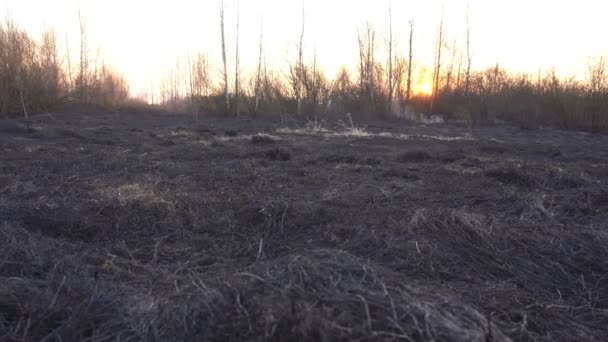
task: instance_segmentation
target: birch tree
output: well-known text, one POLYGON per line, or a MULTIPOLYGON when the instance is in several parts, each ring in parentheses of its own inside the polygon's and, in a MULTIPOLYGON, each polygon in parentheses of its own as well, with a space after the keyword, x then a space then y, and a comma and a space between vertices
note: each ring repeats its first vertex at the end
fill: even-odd
POLYGON ((222 57, 223 67, 222 77, 223 81, 223 94, 225 102, 225 113, 228 117, 231 111, 231 107, 229 91, 229 85, 227 63, 226 48, 225 33, 224 6, 224 2, 221 0, 220 11, 221 40, 222 57))
POLYGON ((261 91, 262 71, 263 49, 263 19, 260 25, 259 47, 258 62, 256 76, 255 86, 254 90, 255 96, 254 115, 257 115, 259 113, 260 99, 261 91))
POLYGON ((431 113, 434 109, 434 106, 439 89, 439 85, 441 69, 442 65, 441 63, 442 59, 443 37, 444 31, 444 10, 442 5, 442 11, 440 23, 438 31, 438 35, 436 48, 435 59, 434 75, 433 86, 431 97, 430 109, 431 113))
POLYGON ((413 57, 413 43, 414 25, 414 21, 410 19, 409 24, 410 28, 409 41, 409 49, 407 77, 406 98, 407 101, 410 101, 411 97, 412 79, 413 57))
POLYGON ((388 44, 388 68, 387 72, 388 86, 388 114, 392 113, 393 106, 394 86, 394 69, 393 71, 394 63, 394 52, 395 44, 393 39, 393 35, 392 14, 391 4, 389 2, 389 36, 387 44, 388 44))
POLYGON ((234 116, 239 116, 239 108, 240 86, 240 63, 239 48, 240 14, 240 0, 237 3, 237 12, 236 35, 236 42, 235 65, 235 83, 234 88, 235 92, 234 97, 234 116))

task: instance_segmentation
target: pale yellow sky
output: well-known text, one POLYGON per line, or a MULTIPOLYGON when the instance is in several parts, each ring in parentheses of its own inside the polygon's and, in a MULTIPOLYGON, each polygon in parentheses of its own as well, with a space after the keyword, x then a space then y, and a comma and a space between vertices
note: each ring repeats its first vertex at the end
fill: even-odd
MULTIPOLYGON (((513 71, 534 73, 540 68, 547 69, 553 67, 562 75, 584 76, 589 58, 608 54, 608 41, 604 38, 608 30, 608 0, 560 0, 428 0, 424 1, 392 0, 394 30, 398 40, 398 51, 405 55, 407 50, 408 20, 415 20, 415 59, 418 65, 432 65, 433 50, 442 4, 444 8, 447 42, 455 41, 463 47, 464 40, 466 5, 471 7, 472 47, 474 69, 499 64, 513 71)), ((72 55, 78 51, 78 7, 86 19, 92 53, 99 48, 103 53, 106 61, 124 73, 130 81, 133 93, 144 92, 159 81, 163 74, 176 63, 177 58, 202 50, 209 52, 214 72, 219 70, 220 54, 219 20, 218 16, 219 0, 0 0, 0 9, 29 31, 37 33, 46 27, 54 27, 63 46, 67 37, 72 55)), ((383 50, 385 35, 388 28, 388 0, 241 0, 241 60, 245 73, 256 63, 260 22, 263 17, 265 42, 269 66, 282 70, 293 55, 301 24, 302 2, 306 10, 305 57, 310 60, 316 49, 319 63, 331 75, 342 65, 352 64, 356 59, 356 30, 369 20, 379 32, 379 50, 383 50)), ((233 51, 237 0, 225 0, 229 54, 233 51)))

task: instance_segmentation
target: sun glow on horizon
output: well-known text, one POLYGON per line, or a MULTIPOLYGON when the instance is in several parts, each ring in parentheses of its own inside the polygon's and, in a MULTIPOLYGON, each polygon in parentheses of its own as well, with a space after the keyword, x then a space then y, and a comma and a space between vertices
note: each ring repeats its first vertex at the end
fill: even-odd
POLYGON ((431 83, 425 82, 416 89, 415 93, 417 94, 429 96, 432 95, 433 91, 431 83))
MULTIPOLYGON (((386 61, 386 40, 388 33, 388 5, 392 6, 396 57, 408 57, 409 19, 414 21, 412 94, 432 95, 433 87, 429 75, 432 71, 439 20, 443 9, 445 14, 445 46, 442 59, 443 72, 449 68, 465 67, 466 10, 470 4, 471 54, 473 71, 492 67, 498 63, 509 72, 534 74, 553 68, 563 77, 586 77, 588 58, 608 55, 608 46, 604 40, 591 37, 590 33, 608 31, 608 21, 604 20, 608 1, 586 0, 557 2, 548 0, 515 0, 508 2, 496 0, 431 0, 422 2, 355 0, 308 0, 304 1, 253 0, 240 2, 240 67, 243 75, 253 75, 257 69, 260 33, 263 35, 264 63, 277 73, 288 73, 289 65, 297 58, 296 49, 300 35, 305 6, 304 62, 308 64, 315 62, 331 77, 343 66, 356 69, 359 52, 356 36, 369 22, 376 32, 376 57, 378 61, 386 61), (519 25, 511 25, 515 18, 519 25)), ((78 15, 81 9, 86 24, 89 54, 110 65, 125 76, 133 93, 158 95, 163 78, 178 65, 186 65, 189 57, 199 52, 208 54, 210 70, 214 78, 220 78, 222 61, 219 17, 220 0, 154 0, 107 1, 85 0, 0 0, 0 9, 36 38, 44 28, 52 28, 57 33, 59 54, 70 54, 72 61, 79 60, 78 49, 80 37, 78 15)), ((237 0, 225 0, 228 70, 235 70, 235 53, 237 0)))

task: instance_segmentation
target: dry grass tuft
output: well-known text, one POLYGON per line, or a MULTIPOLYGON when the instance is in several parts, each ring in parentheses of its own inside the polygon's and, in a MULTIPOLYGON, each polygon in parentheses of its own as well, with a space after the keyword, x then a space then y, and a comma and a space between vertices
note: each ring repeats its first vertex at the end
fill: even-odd
POLYGON ((256 144, 273 144, 277 142, 277 138, 270 135, 264 134, 257 134, 252 136, 251 137, 251 143, 256 144))

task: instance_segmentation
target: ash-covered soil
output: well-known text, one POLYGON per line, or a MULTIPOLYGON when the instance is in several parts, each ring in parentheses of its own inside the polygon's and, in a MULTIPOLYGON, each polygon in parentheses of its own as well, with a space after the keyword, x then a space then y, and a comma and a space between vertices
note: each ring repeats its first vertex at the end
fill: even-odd
POLYGON ((383 123, 346 128, 333 124, 308 124, 304 121, 205 119, 197 122, 178 116, 142 115, 66 115, 38 115, 28 122, 0 120, 0 341, 202 341, 253 340, 298 341, 378 340, 495 341, 600 341, 608 339, 608 136, 554 130, 524 131, 512 127, 478 128, 470 136, 466 128, 453 123, 432 125, 383 123))

